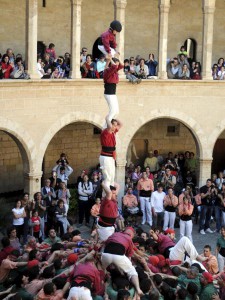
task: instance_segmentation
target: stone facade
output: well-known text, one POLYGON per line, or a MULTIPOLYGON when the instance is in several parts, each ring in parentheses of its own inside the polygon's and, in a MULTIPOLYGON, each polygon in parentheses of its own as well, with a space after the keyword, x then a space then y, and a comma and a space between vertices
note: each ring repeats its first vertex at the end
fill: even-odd
MULTIPOLYGON (((124 124, 117 141, 117 181, 123 182, 127 151, 132 138, 134 141, 149 140, 148 146, 167 152, 172 145, 176 151, 185 150, 187 146, 197 152, 199 159, 199 185, 203 184, 210 175, 214 145, 225 127, 224 107, 225 82, 212 81, 210 72, 211 60, 214 62, 223 55, 223 45, 220 34, 225 30, 224 0, 191 0, 186 3, 176 0, 142 0, 138 2, 134 0, 67 0, 63 1, 57 0, 46 0, 47 7, 42 7, 42 1, 34 0, 25 0, 11 1, 1 0, 1 8, 4 12, 1 18, 0 35, 0 52, 4 53, 9 46, 17 53, 26 54, 27 66, 32 79, 36 79, 36 41, 43 41, 47 45, 51 42, 55 43, 57 55, 70 51, 72 58, 71 80, 51 80, 9 81, 5 80, 0 82, 0 130, 9 134, 19 149, 21 157, 18 167, 23 163, 23 178, 25 190, 30 191, 31 195, 40 189, 43 159, 45 163, 45 172, 49 172, 61 149, 66 150, 72 142, 72 154, 77 152, 78 160, 74 160, 76 172, 72 176, 76 176, 80 166, 88 165, 92 156, 94 164, 97 158, 97 140, 93 141, 89 134, 93 126, 102 127, 107 108, 103 95, 103 85, 101 80, 79 80, 79 53, 81 46, 87 46, 90 53, 95 39, 104 31, 115 16, 125 25, 124 30, 118 39, 121 57, 139 54, 147 58, 149 52, 154 52, 159 61, 159 80, 144 81, 138 86, 131 85, 122 79, 118 88, 118 95, 120 106, 120 117, 124 124), (204 62, 202 72, 204 81, 167 81, 166 58, 174 57, 187 37, 196 41, 196 59, 204 62), (169 139, 163 133, 163 127, 169 119, 173 123, 181 122, 180 129, 181 135, 178 141, 175 137, 169 139), (86 133, 87 141, 82 141, 80 132, 86 133), (159 124, 160 120, 164 120, 160 131, 155 124, 159 124), (94 147, 87 156, 88 143, 94 147), (78 140, 71 137, 77 133, 78 140), (63 140, 63 132, 68 136, 63 140), (160 139, 156 137, 156 133, 160 135, 160 139)), ((10 142, 4 141, 2 155, 6 154, 4 148, 10 142)), ((18 163, 14 161, 13 171, 18 163)))
POLYGON ((67 126, 60 130, 53 138, 47 148, 44 159, 44 167, 43 172, 46 177, 50 176, 51 170, 56 164, 55 162, 58 160, 60 153, 64 152, 68 155, 68 159, 70 164, 74 170, 70 177, 69 183, 75 183, 77 178, 80 174, 81 170, 86 169, 84 170, 94 169, 99 162, 98 159, 99 155, 100 143, 99 139, 100 135, 94 133, 94 126, 90 124, 86 123, 74 123, 67 126))
MULTIPOLYGON (((150 52, 155 53, 157 59, 158 47, 158 29, 159 23, 158 0, 144 0, 138 1, 132 0, 128 0, 125 15, 126 24, 125 29, 125 57, 139 54, 146 58, 150 52)), ((192 0, 184 2, 177 0, 171 1, 168 21, 168 57, 174 57, 178 52, 181 46, 187 38, 193 38, 197 43, 197 60, 201 62, 202 56, 202 39, 203 25, 202 0, 192 0)), ((55 43, 57 55, 61 55, 68 51, 70 52, 71 18, 71 7, 70 0, 46 0, 46 7, 42 7, 42 1, 38 1, 38 41, 43 41, 47 45, 51 42, 55 43)), ((0 35, 1 44, 0 47, 0 53, 5 53, 6 48, 11 47, 15 53, 22 53, 25 58, 25 46, 26 0, 15 0, 11 1, 1 0, 1 8, 4 13, 1 18, 0 35), (9 22, 15 14, 16 10, 16 27, 14 22, 9 22)), ((95 40, 108 26, 110 22, 114 17, 114 9, 113 0, 82 0, 81 23, 81 45, 88 47, 90 54, 95 40)), ((213 29, 213 40, 212 61, 216 62, 219 57, 223 56, 224 51, 224 47, 221 41, 221 32, 225 32, 225 18, 224 11, 225 5, 224 0, 216 0, 215 18, 213 29)))
MULTIPOLYGON (((62 132, 70 128, 71 132, 76 135, 72 129, 78 126, 83 126, 80 122, 85 123, 85 133, 89 132, 93 126, 101 128, 104 123, 104 117, 108 111, 103 95, 103 85, 101 80, 85 80, 19 81, 0 81, 0 103, 1 107, 0 124, 0 130, 4 131, 13 136, 20 150, 22 159, 25 184, 25 190, 30 190, 31 194, 40 188, 42 173, 42 164, 44 156, 49 157, 49 153, 53 152, 53 157, 49 160, 48 171, 56 160, 58 155, 71 141, 72 137, 67 136, 70 142, 63 141, 64 146, 57 145, 57 137, 62 137, 62 132), (55 144, 59 149, 53 149, 55 144)), ((124 124, 118 136, 117 178, 123 177, 127 151, 130 141, 140 136, 141 128, 146 124, 158 124, 161 119, 171 120, 171 124, 175 124, 179 121, 189 129, 196 143, 196 148, 200 161, 200 172, 199 183, 203 184, 210 175, 213 149, 216 141, 225 128, 224 107, 225 82, 205 81, 186 81, 168 80, 144 81, 141 85, 135 86, 122 79, 118 87, 118 97, 120 105, 120 117, 124 124)), ((191 136, 186 128, 181 125, 180 130, 183 134, 186 141, 185 149, 191 140, 191 136)), ((165 146, 166 151, 172 146, 162 134, 161 144, 165 146)), ((98 154, 96 137, 93 153, 93 162, 97 160, 98 154)), ((143 136, 151 140, 153 133, 158 127, 154 126, 150 135, 143 131, 143 136)), ((188 150, 194 150, 193 139, 188 150)), ((161 141, 151 142, 153 148, 161 141)), ((86 146, 86 142, 82 141, 83 145, 80 154, 86 146)), ((172 144, 177 147, 181 140, 177 141, 172 144)))

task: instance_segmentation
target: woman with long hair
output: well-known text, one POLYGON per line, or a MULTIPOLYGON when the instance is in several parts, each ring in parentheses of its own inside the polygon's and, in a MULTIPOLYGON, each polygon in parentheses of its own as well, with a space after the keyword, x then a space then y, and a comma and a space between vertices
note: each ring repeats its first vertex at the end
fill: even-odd
POLYGON ((25 216, 26 218, 26 213, 23 206, 22 208, 22 205, 21 200, 17 200, 13 209, 12 208, 13 216, 13 225, 16 229, 17 236, 20 241, 20 238, 22 234, 23 236, 24 220, 25 216))
POLYGON ((189 241, 193 242, 192 237, 192 232, 193 224, 191 216, 193 212, 194 207, 188 197, 183 197, 183 202, 182 200, 178 207, 178 213, 180 217, 180 238, 184 237, 182 236, 186 236, 191 240, 189 241))

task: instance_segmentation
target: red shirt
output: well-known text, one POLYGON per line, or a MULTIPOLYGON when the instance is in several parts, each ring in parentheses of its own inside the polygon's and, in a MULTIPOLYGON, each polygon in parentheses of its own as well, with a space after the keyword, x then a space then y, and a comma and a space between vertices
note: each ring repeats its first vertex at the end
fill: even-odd
POLYGON ((104 78, 104 83, 112 83, 117 84, 119 82, 119 78, 118 71, 123 68, 123 65, 119 64, 119 66, 112 64, 114 65, 112 65, 106 69, 104 71, 103 80, 104 78))
POLYGON ((100 278, 100 273, 98 269, 90 262, 85 262, 87 263, 81 263, 75 266, 75 267, 72 273, 72 278, 76 276, 77 280, 79 280, 79 278, 78 276, 80 275, 82 282, 82 275, 89 278, 93 284, 93 292, 97 294, 101 294, 102 288, 100 278))
POLYGON ((169 236, 161 234, 159 234, 157 244, 158 242, 158 249, 161 254, 163 254, 165 250, 169 247, 174 247, 175 245, 175 244, 171 239, 169 236))
POLYGON ((110 48, 110 47, 114 49, 117 47, 116 40, 115 41, 115 36, 109 28, 108 30, 103 33, 102 34, 101 36, 103 45, 106 51, 106 52, 111 53, 110 48))
POLYGON ((4 248, 0 251, 0 264, 1 264, 3 260, 7 258, 7 257, 11 252, 11 251, 15 249, 11 246, 8 246, 4 248))
POLYGON ((125 254, 127 257, 131 257, 133 255, 134 251, 134 245, 131 238, 128 234, 120 232, 117 232, 115 233, 109 237, 105 243, 105 245, 107 245, 112 242, 115 243, 123 245, 125 249, 125 254))
POLYGON ((36 224, 34 223, 37 221, 39 221, 39 225, 35 225, 33 228, 33 232, 39 232, 40 230, 40 218, 38 217, 32 217, 31 219, 32 223, 36 224))
POLYGON ((1 67, 2 65, 2 70, 7 70, 4 74, 4 78, 7 79, 11 78, 10 77, 10 73, 11 73, 13 69, 11 65, 9 64, 5 64, 7 63, 2 62, 1 67))
POLYGON ((117 130, 114 132, 109 132, 109 131, 106 127, 101 133, 100 139, 102 148, 101 155, 104 155, 112 157, 114 156, 113 152, 115 151, 116 142, 116 138, 115 134, 119 131, 117 130), (106 148, 112 148, 110 149, 106 150, 108 149, 106 148))
POLYGON ((108 199, 104 198, 101 203, 100 209, 99 213, 100 217, 99 221, 101 221, 101 217, 111 218, 115 218, 116 219, 118 215, 118 208, 117 201, 115 200, 108 199))

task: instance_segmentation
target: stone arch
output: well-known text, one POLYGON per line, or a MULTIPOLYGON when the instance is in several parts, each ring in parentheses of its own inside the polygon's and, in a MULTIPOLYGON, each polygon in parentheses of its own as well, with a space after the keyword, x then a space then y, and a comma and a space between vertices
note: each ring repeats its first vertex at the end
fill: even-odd
POLYGON ((117 148, 118 152, 118 156, 121 160, 125 160, 129 144, 135 133, 145 124, 156 119, 163 118, 167 118, 176 120, 182 123, 189 128, 196 142, 196 146, 198 147, 199 153, 200 158, 206 157, 212 157, 212 152, 209 156, 209 152, 207 148, 207 140, 205 134, 203 130, 196 120, 195 120, 190 116, 187 115, 182 112, 168 109, 156 109, 137 118, 135 122, 129 124, 128 129, 122 138, 122 131, 121 136, 122 143, 117 148))
POLYGON ((209 143, 209 145, 211 152, 212 153, 216 142, 219 137, 225 129, 225 119, 223 120, 214 127, 214 129, 208 139, 209 143))
POLYGON ((36 149, 33 140, 25 129, 21 126, 15 122, 5 118, 4 117, 0 117, 0 129, 11 137, 17 145, 20 151, 22 157, 24 173, 30 173, 35 171, 34 160, 35 162, 36 154, 36 149))
POLYGON ((90 123, 100 128, 102 128, 104 121, 102 117, 92 112, 87 112, 75 111, 77 112, 72 112, 64 116, 63 116, 59 119, 52 125, 48 129, 42 140, 40 144, 39 153, 38 165, 41 170, 41 168, 43 159, 47 148, 50 142, 56 133, 66 126, 72 123, 79 122, 85 122, 90 123))

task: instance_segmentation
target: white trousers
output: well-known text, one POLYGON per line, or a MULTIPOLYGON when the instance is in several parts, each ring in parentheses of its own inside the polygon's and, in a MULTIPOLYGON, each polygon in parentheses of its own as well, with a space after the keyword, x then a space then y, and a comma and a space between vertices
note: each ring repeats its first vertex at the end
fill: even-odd
POLYGON ((152 225, 152 219, 151 202, 150 197, 139 197, 140 201, 140 207, 143 214, 142 219, 142 224, 145 224, 147 222, 151 227, 152 225))
POLYGON ((92 298, 91 293, 89 289, 84 287, 72 287, 70 290, 67 300, 92 300, 92 298))
POLYGON ((222 272, 224 270, 225 262, 225 257, 224 257, 218 253, 218 259, 217 257, 218 262, 219 272, 222 272))
MULTIPOLYGON (((108 115, 107 116, 108 120, 112 121, 111 120, 116 118, 119 113, 119 107, 117 95, 115 94, 112 95, 104 94, 105 99, 108 105, 109 111, 108 115)), ((104 125, 103 129, 107 128, 107 124, 105 122, 105 127, 104 125)))
POLYGON ((133 276, 136 275, 137 277, 137 273, 129 258, 124 255, 118 255, 106 253, 102 253, 102 255, 101 259, 103 268, 105 269, 111 264, 113 264, 117 266, 117 268, 121 269, 128 275, 129 279, 133 276))
POLYGON ((175 212, 171 212, 165 211, 164 214, 164 222, 163 229, 164 231, 168 229, 169 228, 174 229, 174 225, 176 216, 176 213, 175 212))
POLYGON ((103 227, 98 224, 97 225, 97 230, 98 236, 100 241, 106 241, 115 231, 115 227, 113 226, 107 227, 103 227))
POLYGON ((179 260, 183 262, 184 261, 185 253, 186 251, 189 256, 191 261, 196 259, 198 255, 198 253, 196 249, 190 240, 185 236, 184 235, 172 249, 171 247, 169 258, 171 260, 179 260))
MULTIPOLYGON (((106 51, 104 46, 102 45, 98 45, 98 49, 105 55, 108 55, 108 52, 106 51)), ((116 52, 113 48, 110 47, 110 51, 113 58, 115 56, 116 52)))
POLYGON ((113 157, 109 157, 100 155, 99 160, 100 164, 100 168, 101 168, 104 180, 104 182, 109 188, 111 184, 113 186, 114 186, 115 178, 115 161, 113 157))
POLYGON ((193 224, 192 220, 186 221, 180 220, 180 238, 184 237, 182 236, 187 236, 193 244, 192 233, 193 224))

